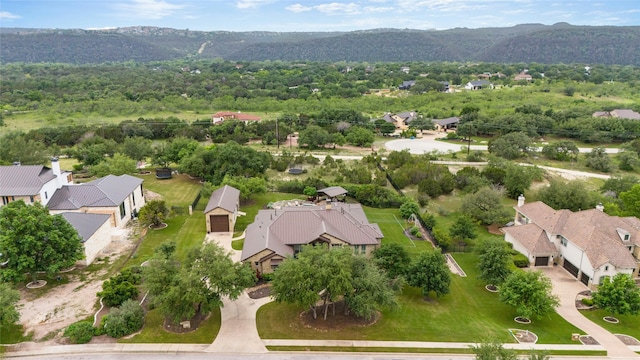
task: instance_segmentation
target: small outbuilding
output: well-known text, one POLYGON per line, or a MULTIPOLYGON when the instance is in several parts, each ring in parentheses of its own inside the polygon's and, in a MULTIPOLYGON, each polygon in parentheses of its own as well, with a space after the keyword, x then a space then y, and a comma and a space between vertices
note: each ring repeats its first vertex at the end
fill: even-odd
POLYGON ((206 222, 207 233, 214 232, 233 232, 239 209, 239 201, 240 191, 237 189, 228 185, 226 185, 213 192, 204 211, 206 222))
POLYGON ((347 190, 339 186, 332 186, 318 190, 317 189, 317 193, 319 198, 324 197, 328 201, 344 201, 345 197, 348 192, 347 190))

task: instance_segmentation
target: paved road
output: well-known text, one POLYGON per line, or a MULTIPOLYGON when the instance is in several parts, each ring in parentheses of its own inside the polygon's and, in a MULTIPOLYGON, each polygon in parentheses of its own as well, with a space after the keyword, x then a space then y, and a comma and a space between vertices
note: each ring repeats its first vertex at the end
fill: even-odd
MULTIPOLYGON (((463 142, 456 144, 435 140, 440 137, 436 135, 426 135, 422 138, 410 139, 398 139, 389 141, 385 143, 385 147, 390 150, 397 151, 408 149, 413 154, 421 154, 428 153, 435 150, 445 153, 451 151, 455 152, 467 149, 467 144, 463 142)), ((487 151, 487 145, 471 145, 471 150, 487 151)), ((614 154, 617 153, 619 149, 615 148, 605 148, 606 153, 614 154)), ((590 148, 579 148, 580 153, 588 153, 593 150, 590 148)))

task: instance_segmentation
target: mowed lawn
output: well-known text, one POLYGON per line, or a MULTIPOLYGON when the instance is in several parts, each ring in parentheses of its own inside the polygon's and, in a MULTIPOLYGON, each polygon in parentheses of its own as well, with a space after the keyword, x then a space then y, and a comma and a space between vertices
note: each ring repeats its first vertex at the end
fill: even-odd
MULTIPOLYGON (((150 169, 151 174, 147 175, 135 175, 144 180, 142 188, 161 195, 166 204, 170 208, 173 206, 190 206, 203 186, 197 180, 191 179, 186 174, 174 174, 171 179, 157 179, 155 175, 155 170, 150 169)), ((201 199, 200 202, 206 204, 209 199, 201 199)))
POLYGON ((614 334, 623 334, 635 337, 636 339, 640 340, 640 315, 615 315, 614 317, 618 319, 621 322, 614 324, 604 321, 603 318, 607 316, 611 316, 611 314, 601 309, 597 309, 595 310, 583 310, 579 312, 593 322, 599 325, 614 334))
POLYGON ((582 333, 555 313, 541 320, 535 320, 529 325, 521 325, 514 322, 515 312, 511 307, 499 302, 497 294, 484 290, 484 283, 477 279, 476 258, 472 253, 453 255, 469 277, 463 278, 452 274, 451 291, 449 295, 434 299, 424 299, 419 289, 406 286, 399 298, 400 307, 393 309, 383 309, 381 318, 373 325, 365 327, 355 327, 323 332, 306 327, 299 321, 299 314, 306 309, 286 304, 270 303, 258 309, 257 320, 258 331, 261 337, 271 339, 340 339, 359 340, 477 342, 491 338, 501 342, 515 342, 507 329, 518 328, 532 331, 539 336, 539 343, 576 343, 571 341, 571 333, 582 333))
POLYGON ((195 330, 191 332, 178 334, 169 332, 164 330, 164 318, 157 309, 148 312, 145 316, 145 325, 140 333, 130 338, 117 340, 120 343, 192 343, 203 344, 212 343, 219 331, 221 324, 221 314, 220 309, 215 309, 207 319, 195 330))
POLYGON ((412 240, 404 234, 404 230, 413 226, 400 216, 399 209, 394 208, 390 209, 382 209, 367 207, 363 207, 366 215, 370 223, 377 223, 381 230, 384 236, 382 240, 382 244, 389 243, 395 243, 403 246, 413 257, 424 251, 429 251, 434 248, 428 240, 412 240))

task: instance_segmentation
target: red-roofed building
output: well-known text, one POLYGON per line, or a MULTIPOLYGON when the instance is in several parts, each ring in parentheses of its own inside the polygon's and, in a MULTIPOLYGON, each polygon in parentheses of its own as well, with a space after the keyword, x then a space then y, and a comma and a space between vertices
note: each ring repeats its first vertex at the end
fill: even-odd
POLYGON ((260 121, 261 119, 260 117, 239 112, 225 111, 221 111, 223 112, 218 112, 212 115, 212 122, 214 125, 222 122, 226 120, 236 120, 243 121, 247 123, 251 121, 260 121))

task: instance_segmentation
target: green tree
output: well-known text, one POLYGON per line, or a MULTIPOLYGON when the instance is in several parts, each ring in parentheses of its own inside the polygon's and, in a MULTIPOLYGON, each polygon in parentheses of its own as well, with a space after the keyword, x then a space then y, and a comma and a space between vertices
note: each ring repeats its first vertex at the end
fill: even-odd
POLYGON ((515 199, 526 191, 531 185, 538 169, 538 168, 515 165, 514 163, 507 166, 504 178, 504 184, 507 195, 511 198, 515 199))
POLYGON ((529 153, 531 146, 531 140, 524 132, 514 132, 501 136, 489 142, 489 152, 494 155, 508 159, 515 159, 529 153))
POLYGON ((500 239, 493 239, 480 242, 476 248, 479 260, 478 263, 478 267, 480 271, 479 278, 492 285, 499 285, 503 283, 510 274, 511 272, 512 257, 511 252, 504 241, 500 239))
POLYGON ((601 147, 596 147, 590 152, 585 155, 586 159, 586 166, 598 171, 606 172, 610 172, 613 168, 613 164, 611 160, 607 154, 605 149, 601 147))
POLYGON ((46 148, 43 142, 31 140, 26 137, 26 135, 19 133, 10 133, 1 138, 0 139, 1 146, 0 147, 0 163, 10 164, 15 162, 19 162, 24 165, 29 164, 44 164, 47 159, 47 153, 46 148))
POLYGON ((619 163, 619 169, 625 171, 634 171, 640 164, 640 160, 637 153, 634 151, 624 150, 619 152, 617 156, 619 163))
POLYGON ((72 324, 67 327, 64 332, 64 337, 69 337, 72 344, 84 344, 90 342, 94 335, 96 329, 93 326, 91 322, 87 321, 81 321, 72 324))
POLYGON ((559 305, 559 299, 551 293, 552 287, 551 281, 541 271, 515 271, 510 274, 500 288, 499 297, 501 301, 515 308, 517 316, 530 319, 534 317, 538 319, 551 312, 559 305))
POLYGON ((486 225, 495 224, 504 224, 512 217, 511 213, 502 203, 502 191, 495 188, 487 187, 482 187, 476 192, 465 196, 462 200, 461 211, 472 218, 477 220, 486 225))
POLYGON ((160 226, 166 219, 169 214, 169 210, 164 200, 151 200, 146 203, 140 210, 138 217, 139 221, 143 226, 147 226, 152 225, 156 227, 160 226))
POLYGON ((252 177, 232 176, 227 175, 223 179, 220 186, 228 185, 240 190, 240 198, 243 202, 253 198, 258 195, 267 193, 267 183, 265 179, 261 177, 252 177))
POLYGON ((102 298, 104 305, 111 307, 121 305, 125 300, 134 299, 140 294, 136 285, 139 285, 141 280, 141 276, 139 272, 139 268, 128 268, 102 283, 102 291, 98 292, 97 296, 102 298))
POLYGON ((577 146, 574 142, 569 140, 565 140, 551 143, 542 147, 542 153, 546 158, 554 160, 565 161, 577 161, 579 153, 579 150, 577 146))
POLYGON ((395 132, 396 129, 394 124, 387 122, 383 120, 383 123, 379 126, 379 130, 380 132, 383 136, 387 136, 395 132))
POLYGON ((409 128, 418 130, 422 131, 427 130, 431 130, 435 129, 433 121, 431 119, 421 118, 421 117, 411 121, 409 124, 409 128))
POLYGON ((18 321, 20 317, 20 313, 17 311, 16 306, 20 299, 20 295, 18 291, 14 290, 8 283, 0 282, 0 327, 14 324, 18 321))
POLYGON ((83 246, 77 231, 66 221, 62 215, 50 215, 47 208, 37 202, 29 206, 19 199, 0 208, 0 248, 8 262, 0 274, 4 280, 19 282, 25 280, 25 273, 30 276, 31 281, 36 282, 38 272, 44 272, 49 276, 56 274, 59 270, 70 267, 84 257, 83 246))
POLYGON ((344 293, 344 299, 346 308, 357 316, 361 317, 368 320, 375 316, 379 309, 383 307, 393 307, 397 306, 396 293, 400 286, 393 287, 386 273, 375 265, 369 258, 362 256, 351 256, 351 284, 353 291, 344 293))
POLYGON ((623 205, 623 209, 626 214, 633 216, 640 217, 640 183, 632 186, 630 190, 620 193, 619 197, 622 201, 623 205))
POLYGON ((452 238, 459 241, 467 241, 475 238, 478 236, 475 232, 475 226, 472 220, 468 216, 464 215, 457 218, 455 222, 450 226, 449 233, 452 238))
POLYGON ((410 265, 407 271, 407 283, 412 286, 422 288, 422 294, 426 297, 433 291, 438 297, 448 294, 451 280, 450 272, 444 256, 439 250, 422 252, 417 259, 410 265))
POLYGON ((390 279, 395 279, 406 274, 407 267, 410 265, 411 260, 409 255, 405 248, 396 243, 383 243, 380 247, 374 250, 373 257, 378 266, 387 272, 390 279))
POLYGON ((125 174, 130 174, 136 172, 136 161, 126 155, 118 153, 114 153, 113 157, 107 158, 105 160, 93 165, 89 168, 89 172, 94 176, 99 177, 110 175, 108 174, 119 176, 125 174))
POLYGON ((328 131, 316 125, 309 125, 307 128, 299 133, 298 142, 300 146, 305 146, 311 149, 316 149, 321 148, 328 144, 332 141, 331 137, 328 132, 328 131))
POLYGON ((402 218, 407 219, 413 214, 417 215, 418 216, 420 212, 420 208, 419 204, 412 200, 406 200, 400 207, 400 214, 402 218))
POLYGON ((563 209, 567 209, 575 211, 592 208, 596 205, 596 201, 591 193, 585 190, 585 183, 581 181, 577 180, 566 182, 559 179, 551 179, 548 187, 541 188, 537 193, 538 199, 556 210, 563 209))
POLYGON ((222 304, 222 297, 227 296, 231 299, 236 299, 245 288, 254 284, 256 280, 255 275, 248 265, 233 262, 223 248, 213 243, 207 243, 191 250, 184 261, 178 263, 175 258, 166 259, 162 258, 156 258, 143 268, 144 284, 154 298, 154 302, 163 314, 176 322, 191 318, 198 313, 205 314, 222 304))
POLYGON ((154 154, 152 146, 152 142, 150 139, 146 139, 142 137, 127 137, 124 141, 121 146, 121 152, 125 155, 137 161, 142 161, 154 154))
POLYGON ((621 273, 617 273, 613 278, 607 277, 601 283, 593 294, 593 300, 595 305, 613 315, 625 315, 627 314, 636 315, 640 312, 640 289, 636 284, 632 277, 627 274, 621 273))
POLYGON ((613 176, 606 180, 600 189, 601 191, 606 192, 612 192, 614 197, 618 197, 623 192, 629 191, 636 184, 640 183, 640 179, 638 177, 631 175, 627 175, 623 176, 613 176))
POLYGON ((356 126, 350 128, 345 138, 346 142, 355 146, 364 147, 370 147, 375 139, 373 132, 363 127, 356 126))

